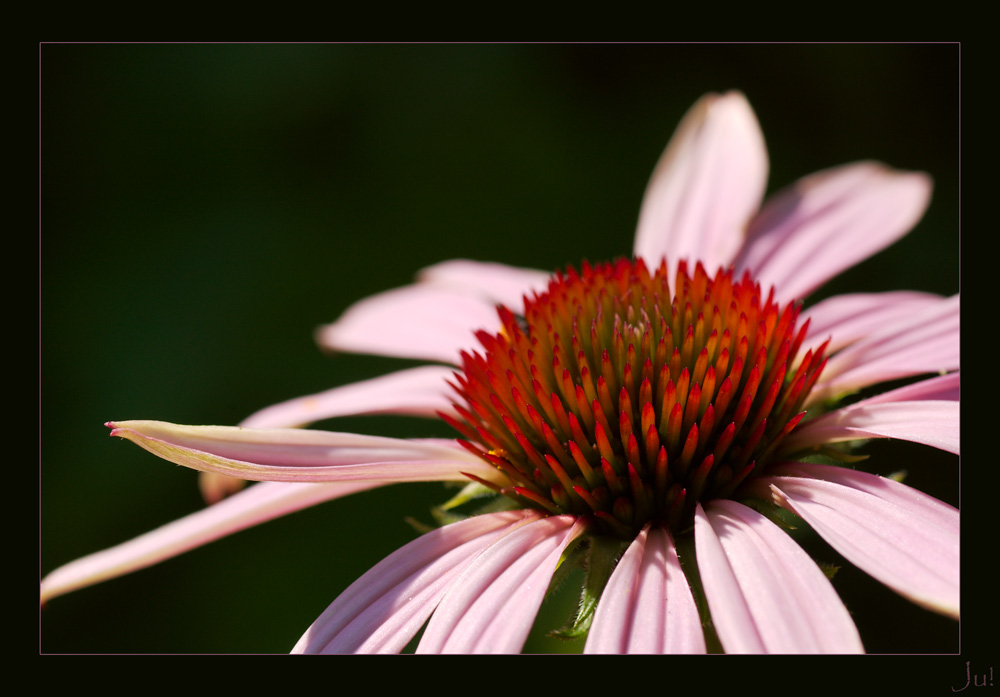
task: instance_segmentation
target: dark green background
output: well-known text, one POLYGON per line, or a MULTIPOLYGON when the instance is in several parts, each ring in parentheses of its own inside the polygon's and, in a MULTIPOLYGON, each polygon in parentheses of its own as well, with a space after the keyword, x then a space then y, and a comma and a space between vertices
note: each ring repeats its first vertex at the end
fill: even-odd
MULTIPOLYGON (((405 361, 319 353, 311 333, 359 298, 409 281, 418 268, 460 256, 546 269, 629 254, 637 212, 648 175, 680 116, 704 92, 739 88, 747 94, 761 122, 771 157, 770 192, 818 169, 869 157, 933 175, 934 198, 926 217, 906 239, 825 287, 822 293, 909 288, 952 294, 959 290, 959 49, 957 45, 500 45, 47 45, 41 45, 41 253, 40 572, 129 538, 200 507, 195 475, 106 434, 105 420, 139 418, 198 424, 232 424, 271 403, 411 365, 405 361)), ((415 535, 403 517, 431 520, 427 510, 447 496, 441 485, 396 486, 323 505, 233 536, 144 571, 54 600, 40 615, 42 652, 284 652, 349 582, 415 535)), ((958 624, 915 608, 850 567, 835 579, 871 652, 957 652, 958 624)), ((872 469, 884 474, 905 467, 912 484, 957 505, 958 458, 904 443, 872 444, 872 469)), ((439 423, 385 417, 342 419, 325 427, 385 435, 450 435, 439 423)), ((553 644, 532 640, 528 650, 553 651, 553 644)), ((557 616, 572 598, 548 604, 557 616)), ((818 544, 824 560, 837 555, 818 544)))

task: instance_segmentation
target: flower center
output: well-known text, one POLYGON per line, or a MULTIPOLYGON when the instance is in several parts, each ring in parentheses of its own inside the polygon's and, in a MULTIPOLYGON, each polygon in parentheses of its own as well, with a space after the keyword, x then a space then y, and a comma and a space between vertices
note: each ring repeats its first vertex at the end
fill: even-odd
POLYGON ((797 303, 780 308, 747 273, 736 282, 732 270, 721 269, 711 278, 699 262, 691 274, 681 261, 671 289, 664 261, 652 276, 642 260, 620 261, 555 274, 545 291, 525 299, 523 316, 500 306, 501 331, 476 333, 485 353, 462 354, 464 374, 457 376, 456 390, 468 406, 455 405, 462 420, 448 419, 468 440, 464 445, 505 474, 510 486, 485 485, 526 505, 553 513, 591 516, 608 533, 630 538, 649 521, 680 530, 690 525, 697 501, 730 497, 740 484, 765 470, 779 443, 802 420, 802 405, 826 362, 822 348, 795 361, 807 326, 796 331, 797 303))

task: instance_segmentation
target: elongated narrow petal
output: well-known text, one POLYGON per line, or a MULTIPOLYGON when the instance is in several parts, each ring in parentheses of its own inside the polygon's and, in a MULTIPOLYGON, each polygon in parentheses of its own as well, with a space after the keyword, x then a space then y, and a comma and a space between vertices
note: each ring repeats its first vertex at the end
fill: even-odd
POLYGON ((635 255, 644 259, 654 269, 665 255, 674 266, 680 258, 699 260, 710 270, 730 263, 743 243, 745 226, 760 204, 767 181, 768 161, 763 136, 753 111, 742 94, 731 92, 723 95, 707 95, 692 107, 679 125, 654 170, 642 203, 634 247, 635 255))
POLYGON ((926 608, 956 617, 959 613, 959 581, 960 571, 959 514, 956 509, 901 483, 866 473, 835 467, 800 463, 780 467, 775 470, 780 476, 762 478, 761 485, 770 485, 775 501, 800 516, 833 547, 851 562, 905 597, 926 608))
POLYGON ((346 481, 410 482, 415 481, 465 481, 464 471, 491 481, 497 475, 492 468, 453 441, 443 440, 407 440, 343 433, 293 429, 253 429, 212 426, 184 426, 154 421, 128 421, 107 424, 113 428, 111 435, 126 438, 166 460, 201 471, 208 471, 248 480, 305 482, 346 481))
POLYGON ((53 571, 41 581, 41 599, 43 603, 57 596, 144 568, 238 531, 322 502, 379 486, 379 482, 350 482, 313 484, 263 483, 246 489, 215 505, 198 511, 124 543, 73 561, 53 571))
POLYGON ((789 453, 815 445, 866 438, 896 438, 924 444, 958 454, 960 449, 959 373, 952 373, 903 387, 822 415, 804 424, 790 435, 783 445, 783 451, 789 453))
POLYGON ((959 369, 959 355, 960 296, 943 299, 920 312, 914 313, 857 341, 830 358, 819 381, 808 399, 810 403, 829 397, 849 393, 880 382, 927 373, 946 372, 959 369))
MULTIPOLYGON (((439 412, 453 412, 447 381, 452 375, 452 369, 441 366, 422 366, 351 384, 270 406, 253 414, 243 421, 239 426, 253 428, 286 428, 304 426, 319 420, 349 415, 384 413, 432 416, 439 412)), ((199 486, 207 503, 212 504, 241 489, 244 481, 213 472, 200 472, 199 486)))
POLYGON ((453 369, 442 366, 422 366, 335 388, 316 394, 305 396, 270 406, 251 415, 239 425, 250 428, 285 428, 302 426, 324 419, 350 415, 386 413, 432 416, 441 411, 452 412, 450 389, 446 381, 452 377, 453 369))
POLYGON ((616 567, 601 597, 585 648, 586 653, 633 653, 660 654, 705 653, 706 648, 700 619, 690 587, 684 575, 670 534, 661 528, 651 529, 647 526, 630 546, 616 567))
POLYGON ((522 297, 536 291, 544 290, 551 274, 543 271, 513 267, 497 263, 457 259, 439 263, 424 269, 418 274, 418 279, 422 282, 480 295, 493 303, 503 304, 517 313, 523 305, 522 297))
POLYGON ((317 339, 321 346, 332 350, 430 360, 456 364, 461 350, 475 347, 474 332, 481 329, 495 331, 500 325, 494 304, 481 296, 435 285, 419 284, 391 290, 365 299, 349 307, 337 321, 319 329, 317 339))
POLYGON ((696 512, 695 529, 698 566, 715 627, 726 653, 860 653, 863 648, 855 626, 829 581, 811 558, 782 530, 758 513, 734 501, 721 500, 710 503, 706 511, 699 506, 696 512))
POLYGON ((816 347, 830 339, 826 352, 830 354, 841 349, 870 334, 939 303, 943 298, 934 294, 905 291, 896 292, 847 294, 831 297, 805 310, 800 321, 810 320, 808 332, 803 343, 803 351, 816 347))
POLYGON ((890 245, 908 232, 923 215, 930 198, 931 179, 923 173, 898 172, 876 162, 860 162, 829 169, 804 178, 769 200, 751 223, 747 233, 747 242, 735 263, 738 270, 750 270, 764 287, 774 284, 781 300, 788 301, 804 297, 832 277, 890 245))
POLYGON ((431 614, 459 571, 506 530, 537 520, 542 514, 528 511, 511 511, 477 516, 440 528, 422 536, 391 554, 348 587, 310 627, 293 649, 292 653, 397 653, 405 647, 431 614))
POLYGON ((583 525, 572 516, 547 517, 519 528, 507 534, 485 550, 469 564, 455 580, 430 620, 417 649, 418 653, 516 653, 521 651, 564 549, 583 531, 583 525))

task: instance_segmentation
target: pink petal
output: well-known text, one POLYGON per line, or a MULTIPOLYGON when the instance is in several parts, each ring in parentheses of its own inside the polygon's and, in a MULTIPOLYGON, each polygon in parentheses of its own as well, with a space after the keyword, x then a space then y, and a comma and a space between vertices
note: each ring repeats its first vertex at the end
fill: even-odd
POLYGON ((182 426, 156 421, 129 421, 107 424, 113 427, 111 435, 126 438, 166 460, 201 471, 208 471, 248 480, 305 482, 344 481, 402 482, 407 481, 466 481, 465 471, 490 481, 496 479, 498 473, 493 468, 451 440, 407 440, 343 433, 293 429, 252 429, 212 426, 182 426))
MULTIPOLYGON (((927 445, 958 454, 960 450, 960 405, 955 394, 955 401, 893 401, 885 399, 888 394, 862 401, 823 415, 804 424, 787 438, 782 447, 783 451, 790 452, 821 444, 869 438, 896 438, 927 445)), ((918 392, 908 385, 906 395, 918 392)), ((954 386, 957 393, 957 372, 954 386)), ((943 384, 924 388, 930 390, 943 384)))
POLYGON ((930 199, 931 181, 925 174, 896 172, 877 162, 860 162, 822 171, 802 179, 768 201, 749 226, 746 243, 735 263, 738 270, 750 270, 764 287, 774 285, 778 299, 785 301, 803 298, 827 280, 893 243, 908 232, 922 216, 930 199))
POLYGON ((501 304, 519 313, 523 306, 523 296, 546 290, 551 274, 538 270, 513 267, 502 264, 457 259, 440 263, 424 269, 417 276, 421 282, 454 289, 466 293, 471 292, 479 295, 493 303, 501 304))
POLYGON ((857 404, 869 404, 914 401, 960 401, 960 372, 954 372, 942 376, 938 376, 924 380, 871 397, 857 404))
POLYGON ((215 505, 198 511, 124 543, 73 561, 53 571, 44 578, 41 584, 41 599, 43 603, 57 596, 144 568, 238 531, 316 504, 379 486, 379 482, 349 482, 342 483, 304 484, 266 483, 253 486, 215 505))
POLYGON ((388 413, 433 416, 439 411, 452 412, 451 397, 453 391, 446 382, 453 377, 453 369, 440 366, 422 366, 335 388, 316 394, 298 398, 270 406, 251 415, 239 425, 250 428, 284 428, 302 426, 319 420, 349 415, 388 413))
MULTIPOLYGON (((282 428, 303 426, 319 420, 349 415, 387 413, 432 416, 439 412, 448 413, 454 411, 448 395, 451 391, 446 381, 453 376, 452 369, 438 366, 423 366, 352 384, 336 387, 321 393, 298 398, 268 407, 253 414, 243 421, 239 426, 255 428, 282 428)), ((213 504, 241 489, 245 481, 212 472, 199 472, 199 486, 206 503, 213 504)))
POLYGON ((956 509, 899 482, 843 468, 800 463, 777 468, 775 472, 783 476, 763 477, 758 485, 770 485, 775 502, 800 516, 822 537, 848 560, 897 592, 923 607, 957 617, 959 613, 959 514, 956 509))
POLYGON ((439 361, 452 364, 459 363, 459 351, 476 346, 475 331, 481 329, 495 331, 501 327, 494 304, 478 296, 435 285, 421 284, 391 290, 362 300, 349 307, 336 322, 320 328, 316 338, 320 345, 333 350, 439 361))
POLYGON ((810 403, 830 397, 837 397, 877 383, 920 374, 951 371, 959 369, 959 309, 960 299, 958 295, 943 299, 920 312, 916 312, 857 341, 830 358, 820 379, 809 398, 810 403))
POLYGON ((941 297, 932 294, 906 291, 895 292, 846 294, 832 297, 820 302, 804 311, 799 322, 809 319, 809 328, 801 351, 817 347, 829 338, 830 342, 826 350, 829 355, 860 339, 881 329, 889 323, 894 323, 941 301, 941 297))
POLYGON ((585 653, 634 653, 657 654, 704 653, 706 649, 701 622, 690 587, 684 575, 671 537, 664 529, 646 527, 630 546, 616 567, 601 597, 585 647, 585 653))
POLYGON ((695 520, 696 550, 699 570, 716 630, 727 653, 857 653, 863 650, 856 628, 829 581, 811 558, 783 531, 757 512, 734 501, 721 500, 710 502, 707 512, 698 505, 695 520))
POLYGON ((767 153, 760 127, 750 106, 742 94, 731 92, 723 95, 710 94, 698 101, 685 115, 656 166, 646 190, 640 213, 634 251, 654 269, 665 255, 674 269, 681 258, 702 261, 711 275, 718 266, 730 264, 743 242, 745 226, 760 204, 766 184, 768 166, 767 153))
POLYGON ((564 515, 545 518, 517 529, 507 534, 476 557, 453 582, 430 621, 417 649, 417 653, 517 653, 523 647, 562 553, 571 542, 583 532, 583 525, 572 516, 564 515))
POLYGON ((506 530, 537 520, 541 514, 521 510, 481 515, 437 529, 418 538, 387 557, 347 588, 310 627, 293 649, 292 653, 397 653, 405 647, 431 614, 459 571, 506 530))

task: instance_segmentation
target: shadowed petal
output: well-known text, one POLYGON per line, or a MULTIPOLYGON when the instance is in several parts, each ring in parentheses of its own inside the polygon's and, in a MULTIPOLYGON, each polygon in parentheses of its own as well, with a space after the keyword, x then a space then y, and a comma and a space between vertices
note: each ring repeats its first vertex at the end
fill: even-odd
POLYGON ((819 444, 870 438, 896 438, 924 444, 958 454, 960 450, 959 372, 930 379, 876 396, 823 415, 805 423, 791 434, 782 445, 782 450, 789 453, 819 444))
POLYGON ((201 471, 208 471, 248 480, 311 482, 334 481, 378 481, 382 482, 425 481, 467 481, 462 472, 469 472, 489 481, 496 479, 496 470, 451 440, 406 440, 344 433, 291 429, 253 429, 213 426, 183 426, 155 421, 128 421, 107 424, 113 428, 111 435, 126 438, 166 460, 201 471))
POLYGON ((528 511, 510 511, 476 516, 435 530, 422 536, 391 554, 348 587, 310 627, 294 648, 292 653, 397 653, 403 649, 429 617, 459 570, 512 526, 519 526, 538 519, 542 514, 528 511))
POLYGON ((681 258, 700 260, 711 273, 720 265, 729 265, 743 242, 745 226, 760 204, 766 184, 768 166, 767 153, 760 127, 750 106, 742 94, 731 92, 723 95, 706 95, 691 108, 680 123, 655 168, 645 193, 640 213, 634 248, 635 255, 644 259, 651 269, 657 267, 665 255, 673 270, 681 258))
POLYGON ((430 621, 417 649, 417 653, 517 653, 522 649, 563 551, 583 530, 583 525, 569 515, 549 517, 511 531, 485 550, 468 565, 454 581, 430 621))
POLYGON ((474 331, 481 329, 495 331, 500 325, 494 304, 478 295, 430 284, 422 284, 403 287, 369 297, 354 304, 335 322, 320 328, 316 340, 325 348, 341 351, 430 360, 456 364, 461 350, 474 348, 475 342, 474 331))
POLYGON ((710 502, 706 512, 699 504, 695 519, 696 552, 700 574, 715 627, 726 653, 857 653, 863 650, 856 628, 829 581, 811 558, 783 531, 756 511, 734 501, 721 500, 710 502))
POLYGON ((585 653, 635 653, 660 654, 705 653, 705 641, 700 619, 690 587, 684 575, 671 537, 664 529, 651 529, 647 526, 630 546, 617 565, 601 597, 585 647, 585 653))
POLYGON ((212 472, 203 472, 198 472, 198 487, 204 501, 209 505, 213 505, 243 489, 248 481, 212 472))
POLYGON ((914 401, 959 401, 960 395, 960 372, 956 371, 948 374, 927 379, 868 398, 859 404, 869 404, 914 401))
POLYGON ((523 296, 545 289, 551 274, 543 271, 513 267, 497 263, 457 259, 439 263, 424 269, 418 274, 418 279, 422 282, 455 289, 464 292, 473 291, 492 303, 503 304, 518 313, 523 306, 523 296))
POLYGON ((893 243, 907 233, 923 215, 930 198, 931 179, 923 173, 898 172, 876 162, 860 162, 829 169, 803 178, 768 201, 751 223, 747 232, 747 241, 736 260, 737 271, 750 270, 764 288, 775 285, 779 300, 788 301, 805 297, 824 282, 893 243))
POLYGON ((379 481, 311 484, 265 483, 250 487, 217 504, 179 519, 127 542, 73 561, 49 573, 41 584, 41 599, 43 603, 57 596, 141 569, 238 531, 322 502, 380 486, 379 481))
POLYGON ((848 294, 831 297, 804 310, 801 316, 800 323, 808 319, 810 323, 803 345, 802 351, 817 347, 829 338, 830 342, 825 350, 828 355, 876 331, 940 302, 942 298, 934 294, 906 291, 848 294))
POLYGON ((920 312, 913 313, 857 341, 830 358, 819 381, 810 396, 807 403, 852 392, 877 383, 920 374, 953 371, 959 368, 959 353, 960 297, 956 295, 941 300, 920 312))
POLYGON ((301 426, 325 419, 349 415, 387 413, 432 416, 441 411, 452 413, 451 391, 446 381, 453 377, 453 369, 442 366, 422 366, 335 388, 316 394, 298 398, 270 406, 251 415, 239 425, 250 428, 285 428, 301 426))
POLYGON ((901 483, 866 473, 838 467, 797 463, 776 468, 775 472, 786 476, 762 477, 759 486, 769 484, 776 502, 800 516, 833 547, 851 562, 905 597, 926 608, 956 617, 959 613, 959 512, 952 507, 901 483))

